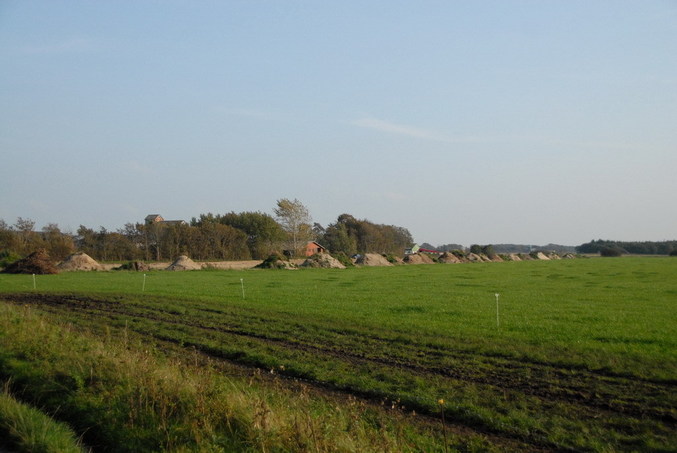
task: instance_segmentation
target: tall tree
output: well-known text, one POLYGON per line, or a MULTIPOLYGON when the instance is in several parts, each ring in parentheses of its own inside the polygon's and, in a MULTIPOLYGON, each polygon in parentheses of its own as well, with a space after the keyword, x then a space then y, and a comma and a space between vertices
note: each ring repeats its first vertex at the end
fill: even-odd
POLYGON ((17 240, 17 252, 21 254, 26 255, 32 252, 36 249, 44 246, 39 235, 34 231, 35 221, 28 219, 23 219, 22 217, 18 217, 16 222, 12 228, 17 232, 16 238, 17 240))
POLYGON ((263 259, 278 248, 279 244, 285 239, 285 232, 272 216, 259 212, 243 212, 239 213, 231 212, 217 218, 220 223, 239 229, 247 234, 247 242, 252 258, 257 259, 263 259))
POLYGON ((72 236, 62 232, 56 223, 51 223, 42 228, 42 234, 50 257, 57 260, 63 260, 74 251, 75 248, 72 236))
POLYGON ((412 236, 406 228, 389 225, 375 224, 367 220, 359 220, 348 214, 343 214, 338 217, 336 222, 328 226, 320 240, 332 252, 341 252, 351 255, 355 253, 384 253, 403 254, 404 250, 413 242, 412 236))
POLYGON ((305 243, 313 239, 312 224, 312 219, 307 208, 297 199, 291 200, 284 198, 277 201, 277 207, 274 211, 278 221, 287 234, 289 249, 297 253, 305 243))

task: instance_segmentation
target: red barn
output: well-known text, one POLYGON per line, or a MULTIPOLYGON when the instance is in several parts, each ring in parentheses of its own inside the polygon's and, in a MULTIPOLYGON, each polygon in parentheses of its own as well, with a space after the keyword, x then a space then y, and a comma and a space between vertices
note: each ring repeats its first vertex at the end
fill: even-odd
POLYGON ((310 241, 312 242, 308 242, 305 248, 305 256, 309 257, 315 254, 324 253, 326 253, 326 248, 314 241, 310 241))

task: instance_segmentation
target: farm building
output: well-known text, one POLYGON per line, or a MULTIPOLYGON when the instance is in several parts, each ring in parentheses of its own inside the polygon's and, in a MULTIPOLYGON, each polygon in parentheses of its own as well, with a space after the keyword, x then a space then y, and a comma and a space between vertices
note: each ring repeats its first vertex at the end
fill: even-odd
POLYGON ((326 253, 326 248, 324 247, 320 244, 314 241, 311 241, 306 244, 305 251, 305 256, 309 257, 316 254, 322 253, 326 253))
POLYGON ((145 224, 148 225, 159 224, 165 226, 180 225, 184 225, 188 223, 183 220, 165 220, 161 215, 157 214, 150 214, 145 217, 145 224))

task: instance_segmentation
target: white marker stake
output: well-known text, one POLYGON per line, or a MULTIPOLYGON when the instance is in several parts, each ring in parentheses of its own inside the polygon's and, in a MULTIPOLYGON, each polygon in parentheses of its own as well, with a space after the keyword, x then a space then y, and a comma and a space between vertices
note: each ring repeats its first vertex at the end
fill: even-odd
POLYGON ((36 287, 36 278, 35 274, 32 274, 33 284, 33 288, 35 291, 36 287))
POLYGON ((145 292, 146 276, 146 274, 144 274, 143 277, 142 292, 145 292))
POLYGON ((243 301, 245 298, 245 291, 244 287, 243 278, 240 278, 241 282, 242 295, 243 301))
POLYGON ((497 327, 500 327, 499 314, 499 293, 495 293, 496 303, 496 317, 497 327))

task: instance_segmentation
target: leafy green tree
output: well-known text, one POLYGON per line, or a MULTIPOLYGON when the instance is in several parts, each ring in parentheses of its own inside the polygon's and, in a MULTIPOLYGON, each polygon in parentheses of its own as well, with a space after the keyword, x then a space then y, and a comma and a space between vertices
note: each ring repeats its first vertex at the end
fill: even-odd
POLYGON ((493 245, 485 245, 481 247, 481 249, 482 253, 488 257, 493 259, 496 255, 493 245))
POLYGON ((343 214, 338 217, 336 222, 328 226, 320 240, 332 253, 342 252, 348 255, 352 255, 356 253, 383 253, 401 256, 406 248, 410 246, 413 242, 412 236, 406 228, 390 225, 375 224, 366 220, 359 220, 348 214, 343 214))
POLYGON ((217 218, 220 223, 239 229, 247 234, 247 243, 252 258, 257 259, 263 259, 279 248, 280 243, 286 238, 285 232, 272 216, 259 212, 243 212, 239 213, 231 212, 217 218))
POLYGON ((246 259, 251 258, 247 244, 247 235, 242 231, 233 227, 219 223, 204 223, 199 227, 203 250, 203 255, 200 259, 208 259, 212 258, 221 260, 246 259))
POLYGON ((357 253, 357 246, 356 239, 349 234, 348 227, 343 223, 338 223, 329 225, 326 229, 320 241, 331 253, 343 253, 346 255, 351 256, 357 253))
POLYGON ((47 250, 50 257, 56 260, 62 260, 75 251, 75 245, 72 236, 61 231, 58 225, 54 223, 51 223, 43 227, 42 232, 43 239, 47 250))
POLYGON ((16 253, 16 242, 15 233, 7 223, 2 219, 0 219, 0 250, 8 254, 12 252, 16 253))
POLYGON ((83 225, 80 225, 76 233, 75 242, 77 249, 87 254, 95 259, 100 259, 100 257, 97 248, 98 239, 95 231, 94 230, 83 225))
POLYGON ((602 247, 600 250, 600 256, 607 257, 618 257, 622 256, 623 252, 623 250, 617 247, 602 247))
POLYGON ((15 244, 16 252, 22 255, 28 255, 39 248, 43 248, 44 246, 41 236, 34 231, 35 221, 18 217, 16 222, 13 227, 14 231, 16 232, 15 239, 15 244))

